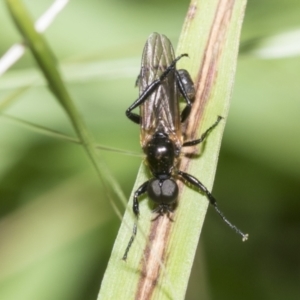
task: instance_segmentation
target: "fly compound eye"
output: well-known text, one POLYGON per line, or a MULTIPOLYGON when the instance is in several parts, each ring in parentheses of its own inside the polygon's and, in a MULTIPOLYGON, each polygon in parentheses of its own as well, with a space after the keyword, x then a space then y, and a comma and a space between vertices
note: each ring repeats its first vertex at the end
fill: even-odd
POLYGON ((166 179, 168 180, 164 180, 161 188, 163 200, 163 202, 171 203, 175 201, 177 199, 178 193, 178 187, 175 181, 171 179, 166 179))
POLYGON ((161 202, 161 188, 160 181, 157 179, 153 178, 151 181, 150 179, 147 190, 149 196, 153 201, 158 203, 161 202))
POLYGON ((153 178, 155 179, 150 180, 147 191, 150 198, 155 202, 161 204, 165 204, 172 203, 177 199, 178 193, 178 187, 175 181, 171 179, 161 180, 157 179, 153 178))

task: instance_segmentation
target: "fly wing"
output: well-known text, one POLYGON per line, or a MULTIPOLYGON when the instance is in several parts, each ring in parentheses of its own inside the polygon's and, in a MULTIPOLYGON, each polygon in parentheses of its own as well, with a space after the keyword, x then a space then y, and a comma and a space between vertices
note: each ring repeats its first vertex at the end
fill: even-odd
MULTIPOLYGON (((143 147, 156 131, 166 133, 174 142, 179 149, 181 145, 180 118, 179 103, 179 93, 176 81, 175 72, 171 71, 161 84, 154 90, 140 107, 141 123, 141 143, 143 147)), ((148 86, 160 77, 175 58, 174 51, 171 43, 167 37, 157 33, 152 33, 148 39, 144 48, 142 59, 141 71, 138 80, 139 90, 140 96, 148 86)))

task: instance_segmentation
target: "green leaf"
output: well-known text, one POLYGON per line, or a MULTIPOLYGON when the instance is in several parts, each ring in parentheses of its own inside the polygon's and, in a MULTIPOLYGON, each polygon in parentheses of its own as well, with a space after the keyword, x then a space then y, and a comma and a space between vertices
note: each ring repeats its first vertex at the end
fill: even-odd
MULTIPOLYGON (((166 216, 157 218, 153 221, 154 216, 149 205, 148 199, 143 199, 140 203, 140 214, 137 238, 130 251, 126 262, 121 260, 131 234, 127 226, 135 221, 130 213, 126 213, 116 241, 113 250, 100 291, 98 299, 184 299, 190 273, 195 253, 208 204, 205 196, 180 183, 180 193, 178 206, 172 215, 173 223, 166 216)), ((192 174, 199 178, 207 188, 211 190, 215 173, 222 135, 229 107, 229 102, 235 73, 241 27, 246 1, 192 1, 188 11, 176 54, 189 53, 189 59, 182 59, 178 64, 178 68, 184 68, 189 71, 195 83, 197 93, 191 114, 188 119, 184 133, 188 140, 196 139, 210 126, 214 123, 219 115, 225 118, 210 134, 200 151, 201 155, 193 159, 183 156, 179 165, 179 169, 192 174)), ((149 176, 146 166, 142 166, 133 189, 133 193, 149 176)), ((132 208, 132 193, 128 208, 132 208)))

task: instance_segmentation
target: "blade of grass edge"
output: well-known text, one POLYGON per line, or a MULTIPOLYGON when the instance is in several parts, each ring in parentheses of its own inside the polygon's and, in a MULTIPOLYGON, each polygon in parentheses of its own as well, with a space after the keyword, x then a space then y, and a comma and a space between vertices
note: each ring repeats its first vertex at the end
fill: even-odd
MULTIPOLYGON (((212 191, 222 137, 229 109, 231 93, 235 76, 239 45, 240 33, 246 5, 246 1, 221 0, 213 1, 192 1, 184 24, 177 50, 177 55, 188 52, 190 59, 179 63, 178 67, 188 69, 195 83, 197 94, 191 115, 188 120, 185 133, 190 139, 198 138, 205 130, 215 122, 219 115, 224 118, 218 126, 211 132, 206 141, 200 148, 201 156, 197 159, 182 158, 180 169, 193 175, 201 181, 208 189, 212 191)), ((178 279, 174 276, 171 280, 180 291, 183 299, 187 288, 188 280, 184 281, 184 277, 189 279, 192 263, 185 270, 182 266, 188 262, 193 262, 206 213, 209 203, 204 195, 199 196, 194 189, 184 188, 181 196, 176 224, 171 235, 177 236, 178 242, 169 243, 170 251, 168 262, 173 260, 172 265, 169 270, 169 274, 181 274, 182 278, 178 279), (186 243, 185 239, 191 239, 191 243, 186 243), (180 266, 176 266, 180 261, 180 266), (177 243, 181 246, 176 247, 177 243), (170 248, 172 244, 174 249, 170 248)), ((221 221, 219 226, 227 226, 221 221)), ((236 232, 228 230, 228 235, 236 232)), ((237 240, 241 237, 236 235, 237 240)))
MULTIPOLYGON (((220 0, 212 1, 192 1, 189 8, 178 47, 177 55, 188 52, 190 59, 181 60, 177 67, 188 69, 195 81, 197 92, 197 101, 201 103, 193 108, 193 115, 189 118, 191 125, 187 125, 188 136, 192 138, 199 137, 199 131, 203 132, 208 127, 221 115, 226 119, 228 113, 230 96, 234 79, 238 50, 239 39, 246 1, 220 0)), ((184 299, 190 273, 203 222, 208 205, 206 197, 189 188, 183 186, 178 207, 175 213, 175 218, 170 233, 164 241, 166 249, 164 265, 158 278, 149 278, 151 291, 141 297, 141 283, 146 277, 143 256, 143 248, 133 246, 126 264, 121 259, 131 234, 125 225, 121 225, 101 287, 98 299, 184 299)), ((225 120, 220 125, 211 133, 207 141, 199 159, 193 159, 192 162, 183 161, 180 167, 198 177, 211 190, 216 167, 225 120)), ((154 233, 149 231, 151 218, 151 210, 145 201, 141 201, 140 206, 141 216, 138 223, 149 236, 154 233)), ((132 192, 147 178, 145 167, 142 165, 132 192)), ((133 223, 132 215, 126 213, 123 220, 128 224, 133 223)), ((156 257, 156 263, 160 264, 163 259, 156 257)), ((133 195, 131 195, 129 204, 131 208, 133 195)))

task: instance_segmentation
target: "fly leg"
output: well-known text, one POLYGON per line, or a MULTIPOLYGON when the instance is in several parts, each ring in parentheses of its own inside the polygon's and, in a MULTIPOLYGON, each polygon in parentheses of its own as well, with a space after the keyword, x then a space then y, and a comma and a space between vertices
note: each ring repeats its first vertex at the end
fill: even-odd
POLYGON ((219 123, 223 118, 224 117, 218 116, 217 121, 204 132, 199 139, 188 141, 183 143, 182 147, 194 146, 195 145, 199 144, 204 141, 207 136, 219 123))
MULTIPOLYGON (((132 112, 132 110, 141 105, 150 96, 152 92, 154 92, 161 83, 175 67, 178 60, 185 56, 189 56, 186 54, 182 54, 172 61, 172 62, 157 80, 155 80, 149 85, 146 88, 142 93, 138 99, 126 110, 126 115, 129 119, 135 123, 140 124, 141 116, 132 112)), ((138 79, 136 80, 139 80, 139 76, 138 79)))
POLYGON ((191 184, 195 187, 200 189, 207 197, 210 203, 214 207, 216 211, 225 223, 238 234, 242 236, 242 240, 245 241, 248 239, 248 234, 245 234, 239 229, 234 225, 227 220, 227 219, 218 207, 216 199, 213 196, 208 190, 198 179, 191 175, 178 170, 178 175, 180 176, 186 181, 191 184))
MULTIPOLYGON (((138 197, 146 192, 147 190, 148 185, 149 181, 147 181, 141 185, 135 192, 134 194, 133 205, 133 211, 137 219, 138 219, 139 213, 139 206, 138 197)), ((133 232, 132 230, 132 235, 127 246, 124 254, 122 258, 122 260, 126 261, 127 259, 128 253, 134 241, 135 237, 137 233, 137 225, 138 224, 134 223, 133 232)))
POLYGON ((194 84, 187 70, 183 69, 179 69, 181 70, 176 71, 176 82, 178 86, 180 92, 184 99, 186 103, 185 107, 181 113, 181 122, 184 122, 189 115, 191 111, 192 106, 192 102, 195 96, 195 91, 194 84))

